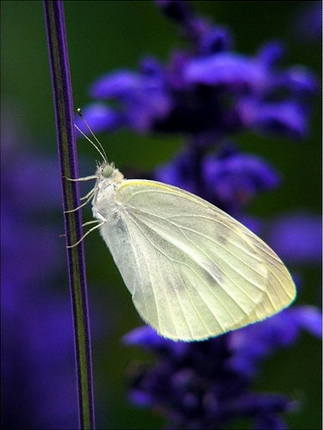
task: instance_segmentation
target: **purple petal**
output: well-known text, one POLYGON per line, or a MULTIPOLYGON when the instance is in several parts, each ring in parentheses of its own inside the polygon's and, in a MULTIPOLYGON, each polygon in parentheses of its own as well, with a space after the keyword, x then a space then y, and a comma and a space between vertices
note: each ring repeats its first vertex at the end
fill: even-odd
POLYGON ((264 222, 261 220, 252 216, 248 215, 241 215, 236 218, 240 221, 240 222, 254 233, 259 236, 264 226, 264 222))
POLYGON ((187 64, 183 77, 188 84, 201 84, 215 86, 224 86, 233 90, 249 88, 254 89, 260 89, 265 85, 268 78, 267 74, 262 66, 244 56, 225 52, 204 58, 198 59, 193 59, 187 64))
POLYGON ((160 167, 155 170, 154 178, 159 181, 163 182, 182 188, 186 190, 194 193, 198 192, 195 182, 196 172, 191 152, 184 152, 184 153, 177 155, 173 161, 165 165, 160 167))
POLYGON ((242 154, 235 154, 224 159, 217 159, 214 157, 209 157, 205 160, 203 169, 204 171, 204 180, 213 190, 213 194, 217 200, 226 204, 235 203, 242 205, 246 204, 256 193, 261 191, 275 188, 279 182, 279 177, 275 170, 267 163, 259 157, 242 154))
POLYGON ((275 416, 269 415, 264 415, 266 416, 261 416, 256 420, 254 428, 256 430, 262 429, 271 430, 287 430, 288 428, 285 423, 282 419, 275 416))
POLYGON ((142 75, 126 71, 121 71, 107 75, 96 82, 91 89, 91 93, 94 97, 115 99, 121 103, 121 109, 124 119, 128 126, 140 132, 145 132, 150 130, 155 122, 163 119, 170 111, 172 104, 172 100, 164 82, 163 74, 161 68, 157 74, 156 63, 154 73, 152 73, 151 64, 147 70, 147 62, 143 67, 142 75))
MULTIPOLYGON (((99 132, 104 131, 113 131, 123 125, 122 115, 114 110, 105 105, 101 103, 95 103, 87 106, 82 110, 83 117, 89 125, 93 131, 99 132)), ((80 117, 76 115, 75 121, 76 125, 86 134, 88 135, 89 131, 87 127, 80 117)), ((78 136, 81 136, 81 133, 77 130, 78 136)))
POLYGON ((185 354, 188 348, 188 344, 183 342, 175 342, 158 335, 156 331, 150 326, 146 325, 137 328, 126 334, 122 339, 123 343, 130 346, 134 345, 143 347, 150 350, 163 354, 169 354, 172 356, 181 356, 185 354))
POLYGON ((211 30, 206 32, 203 36, 199 42, 199 52, 203 55, 208 55, 216 53, 227 50, 232 46, 232 40, 231 35, 227 29, 223 27, 213 27, 211 30))
POLYGON ((135 91, 141 87, 139 74, 131 72, 127 70, 121 70, 116 72, 107 74, 100 78, 91 86, 90 91, 90 95, 95 98, 103 99, 110 98, 127 98, 129 94, 135 91))
POLYGON ((125 335, 122 340, 125 344, 130 345, 148 346, 148 347, 157 345, 157 346, 161 345, 165 340, 157 334, 157 332, 147 325, 144 325, 133 330, 125 335))
POLYGON ((286 347, 295 342, 302 328, 317 336, 321 336, 321 312, 314 307, 308 306, 300 306, 294 308, 286 309, 276 315, 254 325, 249 326, 231 333, 230 340, 231 347, 234 352, 233 356, 231 360, 231 365, 240 372, 244 372, 249 377, 255 373, 260 360, 267 355, 271 353, 277 348, 286 347), (249 342, 252 337, 253 342, 249 342))
POLYGON ((304 67, 300 66, 296 66, 289 69, 278 78, 277 82, 277 86, 287 89, 293 93, 300 96, 302 95, 313 94, 317 93, 319 88, 319 83, 317 78, 311 71, 304 67))
POLYGON ((322 314, 320 310, 313 306, 302 306, 292 310, 295 314, 295 318, 300 328, 306 330, 312 334, 320 338, 322 337, 322 314))
POLYGON ((282 259, 294 263, 320 263, 322 253, 322 226, 320 217, 316 215, 307 213, 293 213, 280 218, 273 224, 267 241, 282 259))
POLYGON ((257 59, 258 59, 260 63, 269 68, 270 68, 277 64, 283 57, 285 52, 285 48, 281 41, 272 41, 262 46, 260 50, 257 54, 257 59))
POLYGON ((141 390, 136 389, 138 390, 131 390, 129 394, 128 395, 129 401, 139 407, 147 407, 151 406, 152 402, 151 396, 147 393, 141 390))
POLYGON ((150 56, 151 57, 146 57, 141 60, 139 67, 140 71, 143 75, 157 78, 162 79, 163 79, 163 69, 161 65, 155 58, 150 56))
POLYGON ((307 116, 302 108, 297 104, 293 102, 269 103, 264 103, 249 99, 240 103, 239 110, 242 122, 244 123, 245 127, 253 127, 258 130, 263 132, 281 134, 293 138, 304 138, 307 131, 307 116))

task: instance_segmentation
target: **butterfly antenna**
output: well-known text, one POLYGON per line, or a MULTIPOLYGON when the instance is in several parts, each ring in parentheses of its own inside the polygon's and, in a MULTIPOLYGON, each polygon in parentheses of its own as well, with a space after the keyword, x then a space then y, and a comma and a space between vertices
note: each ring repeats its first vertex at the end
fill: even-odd
POLYGON ((97 146, 83 131, 75 124, 74 125, 75 127, 84 137, 85 138, 90 142, 99 153, 103 159, 103 160, 107 162, 106 156, 105 156, 97 146))
MULTIPOLYGON (((80 108, 79 109, 78 107, 77 112, 84 123, 99 146, 102 151, 104 155, 104 157, 103 157, 106 162, 108 162, 107 159, 108 158, 104 148, 100 141, 98 139, 95 135, 91 128, 83 116, 82 112, 80 108)), ((85 134, 83 133, 82 133, 83 135, 85 134)), ((92 144, 94 143, 92 142, 91 142, 92 144)), ((101 153, 100 150, 99 152, 101 153)))

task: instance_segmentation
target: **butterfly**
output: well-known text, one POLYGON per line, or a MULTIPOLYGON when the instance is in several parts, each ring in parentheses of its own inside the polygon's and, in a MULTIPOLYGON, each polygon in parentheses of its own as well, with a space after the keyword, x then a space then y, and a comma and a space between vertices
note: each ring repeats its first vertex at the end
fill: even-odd
POLYGON ((177 341, 194 341, 203 340, 255 323, 273 315, 290 305, 296 296, 296 289, 291 276, 284 264, 271 248, 242 224, 226 213, 205 200, 180 188, 151 180, 125 179, 120 171, 108 162, 102 148, 101 154, 105 160, 97 167, 95 175, 83 179, 96 179, 96 184, 87 197, 92 199, 92 211, 97 223, 87 234, 98 227, 132 297, 133 302, 140 316, 162 336, 177 341))

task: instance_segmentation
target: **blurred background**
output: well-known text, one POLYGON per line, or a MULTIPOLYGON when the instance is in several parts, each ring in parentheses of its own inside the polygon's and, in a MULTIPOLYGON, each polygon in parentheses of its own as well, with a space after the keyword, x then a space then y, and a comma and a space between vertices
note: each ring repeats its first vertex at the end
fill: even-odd
MULTIPOLYGON (((53 106, 42 5, 39 1, 3 1, 1 7, 1 70, 2 262, 2 349, 4 428, 75 428, 77 422, 72 330, 64 240, 58 237, 63 231, 53 106)), ((123 68, 136 69, 141 58, 150 53, 165 63, 173 47, 181 47, 182 42, 174 25, 163 16, 152 1, 65 1, 65 10, 75 108, 85 106, 90 100, 88 89, 90 84, 104 73, 123 68)), ((151 411, 134 407, 127 400, 126 375, 129 364, 138 361, 153 361, 152 357, 138 349, 124 346, 121 341, 122 336, 142 323, 104 243, 97 232, 85 240, 93 348, 94 376, 98 428, 161 428, 163 420, 151 411)), ((319 36, 313 33, 308 15, 318 3, 297 1, 265 2, 202 1, 193 3, 199 13, 230 29, 238 52, 252 55, 264 41, 281 39, 287 47, 283 65, 304 64, 320 77, 321 49, 319 36)), ((263 157, 281 174, 283 181, 281 187, 254 200, 247 213, 266 220, 297 211, 319 216, 321 208, 321 167, 320 100, 318 95, 315 100, 309 135, 305 141, 296 142, 281 138, 242 133, 234 138, 240 149, 263 157)), ((291 429, 319 429, 321 425, 320 362, 320 341, 305 332, 293 347, 279 351, 266 360, 255 386, 255 390, 282 393, 301 401, 300 409, 286 418, 291 429)), ((109 156, 120 170, 149 171, 170 160, 183 144, 181 135, 141 135, 125 131, 98 134, 109 156)), ((320 305, 320 269, 318 261, 290 267, 301 279, 300 303, 320 305)), ((97 153, 83 138, 78 143, 81 176, 93 174, 97 153)), ((82 212, 85 220, 91 220, 90 208, 82 212)), ((311 245, 300 243, 299 247, 311 245)))

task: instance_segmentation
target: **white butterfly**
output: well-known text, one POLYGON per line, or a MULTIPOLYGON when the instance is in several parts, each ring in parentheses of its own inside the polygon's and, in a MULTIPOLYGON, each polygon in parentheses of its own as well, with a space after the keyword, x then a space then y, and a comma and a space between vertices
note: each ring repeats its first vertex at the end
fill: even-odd
POLYGON ((221 210, 204 200, 179 188, 150 180, 126 180, 115 166, 104 161, 97 169, 96 174, 88 178, 96 179, 96 185, 87 197, 92 198, 93 214, 99 223, 87 233, 98 227, 111 253, 141 317, 161 335, 169 339, 185 341, 203 340, 262 320, 275 314, 291 304, 296 294, 295 285, 286 267, 275 253, 260 239, 243 225, 221 210))

